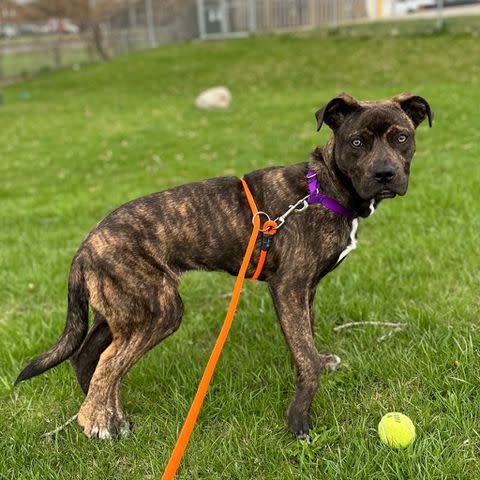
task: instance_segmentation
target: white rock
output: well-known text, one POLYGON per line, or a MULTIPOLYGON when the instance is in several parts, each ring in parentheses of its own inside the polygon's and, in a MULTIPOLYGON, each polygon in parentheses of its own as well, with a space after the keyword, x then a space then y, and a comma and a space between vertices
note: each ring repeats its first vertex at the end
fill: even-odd
POLYGON ((213 87, 206 90, 199 94, 195 101, 196 107, 200 109, 223 109, 228 108, 231 102, 232 95, 228 88, 222 86, 218 87, 213 87))

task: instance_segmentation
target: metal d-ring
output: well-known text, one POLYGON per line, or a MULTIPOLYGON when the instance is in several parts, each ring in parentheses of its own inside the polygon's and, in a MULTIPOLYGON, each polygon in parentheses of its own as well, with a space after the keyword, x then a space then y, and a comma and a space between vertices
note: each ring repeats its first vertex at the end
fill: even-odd
MULTIPOLYGON (((258 211, 253 215, 252 220, 252 224, 254 224, 254 221, 257 215, 259 216, 262 215, 266 216, 267 220, 267 221, 271 221, 271 219, 267 213, 262 211, 258 211)), ((260 228, 259 231, 263 233, 266 230, 260 228)))

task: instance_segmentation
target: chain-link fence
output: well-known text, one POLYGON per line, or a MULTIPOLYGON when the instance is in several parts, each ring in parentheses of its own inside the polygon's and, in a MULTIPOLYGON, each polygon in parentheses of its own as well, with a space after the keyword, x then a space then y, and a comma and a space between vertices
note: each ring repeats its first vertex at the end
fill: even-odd
MULTIPOLYGON (((55 69, 89 63, 105 57, 118 55, 168 43, 198 39, 223 38, 267 31, 288 30, 326 26, 333 28, 352 21, 385 17, 389 15, 409 14, 411 9, 420 5, 429 6, 434 17, 436 1, 442 4, 444 0, 125 0, 115 3, 115 8, 94 28, 87 28, 79 32, 13 36, 4 34, 8 32, 0 22, 0 81, 15 80, 42 70, 55 69)), ((441 26, 441 17, 437 17, 437 28, 441 26)))
POLYGON ((68 66, 76 68, 77 65, 96 61, 98 56, 91 33, 87 32, 83 34, 68 34, 26 35, 10 38, 0 38, 0 81, 15 81, 29 76, 34 73, 63 68, 68 66))
POLYGON ((76 67, 84 63, 90 63, 106 56, 113 56, 163 44, 190 40, 199 38, 197 6, 195 0, 124 0, 123 5, 117 2, 114 11, 103 17, 97 29, 87 28, 81 33, 40 33, 44 25, 31 23, 20 26, 2 24, 0 18, 0 82, 16 81, 37 72, 68 67, 76 67), (20 30, 27 27, 29 32, 20 30))
POLYGON ((125 2, 124 7, 117 10, 105 18, 103 25, 106 44, 111 53, 115 55, 150 47, 155 47, 161 44, 192 40, 199 37, 197 6, 195 0, 130 0, 125 2))
POLYGON ((170 42, 209 38, 228 37, 264 31, 310 27, 328 24, 334 26, 340 22, 367 17, 367 0, 142 0, 136 3, 131 2, 110 16, 106 21, 106 35, 110 49, 115 53, 119 53, 170 42))
POLYGON ((250 33, 283 29, 293 29, 313 27, 324 25, 336 26, 340 22, 344 22, 367 17, 367 2, 363 0, 196 0, 199 13, 199 29, 201 38, 211 38, 235 34, 250 33))

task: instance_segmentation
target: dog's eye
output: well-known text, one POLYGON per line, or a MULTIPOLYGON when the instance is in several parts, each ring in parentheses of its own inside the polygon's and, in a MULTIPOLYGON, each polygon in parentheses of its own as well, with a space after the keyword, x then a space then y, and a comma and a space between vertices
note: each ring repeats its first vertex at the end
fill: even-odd
POLYGON ((353 139, 351 142, 352 145, 357 148, 361 146, 362 145, 362 141, 359 139, 353 139))
POLYGON ((404 134, 402 134, 398 136, 397 141, 400 143, 405 143, 407 139, 407 136, 404 134))

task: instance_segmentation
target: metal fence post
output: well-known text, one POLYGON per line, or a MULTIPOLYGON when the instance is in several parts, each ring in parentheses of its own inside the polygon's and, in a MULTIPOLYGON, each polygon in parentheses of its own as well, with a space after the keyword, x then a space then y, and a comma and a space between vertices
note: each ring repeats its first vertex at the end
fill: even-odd
POLYGON ((251 33, 255 33, 257 28, 256 21, 256 0, 248 0, 248 4, 249 14, 248 18, 249 22, 249 30, 251 33))
POLYGON ((230 32, 230 23, 229 12, 229 8, 227 4, 227 0, 220 0, 220 8, 222 13, 221 30, 223 34, 231 33, 230 32))
POLYGON ((205 16, 204 5, 204 1, 202 0, 197 0, 197 16, 199 32, 200 39, 205 39, 206 35, 205 16))
POLYGON ((338 28, 338 21, 337 4, 337 0, 331 0, 331 4, 333 5, 332 10, 332 14, 331 27, 334 31, 335 30, 338 28))
POLYGON ((57 69, 61 68, 62 64, 62 56, 61 47, 62 39, 60 31, 59 31, 56 36, 55 40, 53 40, 52 45, 53 60, 54 64, 54 68, 57 69))
POLYGON ((133 51, 136 43, 137 27, 136 6, 134 5, 133 0, 128 0, 128 37, 129 49, 133 51))
POLYGON ((148 36, 150 47, 154 48, 157 44, 156 41, 155 28, 154 13, 153 9, 152 0, 145 0, 145 10, 146 18, 147 22, 148 36))
POLYGON ((444 0, 437 0, 437 19, 436 24, 437 30, 442 30, 444 26, 443 8, 444 4, 444 0))

